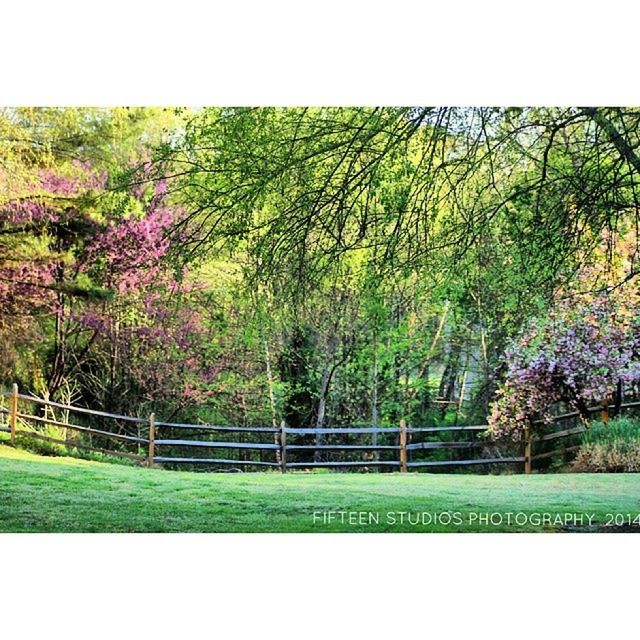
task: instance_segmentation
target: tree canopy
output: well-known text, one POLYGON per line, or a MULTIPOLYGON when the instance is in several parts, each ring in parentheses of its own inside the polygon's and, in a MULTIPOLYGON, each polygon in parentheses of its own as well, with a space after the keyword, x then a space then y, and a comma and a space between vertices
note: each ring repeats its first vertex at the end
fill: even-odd
MULTIPOLYGON (((6 109, 0 113, 0 332, 3 343, 2 378, 54 396, 76 394, 92 404, 119 411, 124 404, 139 412, 160 404, 169 415, 250 425, 284 420, 295 425, 459 421, 485 420, 504 380, 534 376, 513 392, 503 386, 497 401, 512 428, 525 405, 528 420, 552 402, 596 399, 586 386, 572 387, 568 376, 536 405, 530 388, 547 389, 549 364, 567 331, 578 330, 594 314, 607 324, 599 327, 604 341, 611 337, 629 358, 604 375, 608 394, 636 358, 635 347, 621 347, 616 307, 622 296, 627 314, 634 317, 638 250, 639 108, 608 108, 302 107, 296 108, 110 109, 6 109)), ((598 341, 584 367, 599 369, 598 341)))

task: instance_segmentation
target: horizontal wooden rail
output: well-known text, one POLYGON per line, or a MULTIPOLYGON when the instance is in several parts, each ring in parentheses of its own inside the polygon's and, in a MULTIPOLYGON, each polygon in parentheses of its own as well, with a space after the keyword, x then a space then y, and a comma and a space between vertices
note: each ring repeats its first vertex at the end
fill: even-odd
POLYGON ((429 442, 412 443, 407 445, 407 450, 426 450, 448 448, 474 448, 487 446, 487 443, 483 442, 461 441, 435 441, 429 442))
POLYGON ((209 424, 172 423, 162 422, 156 422, 155 425, 157 427, 181 429, 198 430, 220 432, 226 431, 229 432, 240 432, 263 433, 274 433, 279 432, 279 429, 271 427, 245 427, 225 426, 209 424))
POLYGON ((78 443, 74 441, 67 441, 42 435, 42 434, 35 432, 23 430, 16 430, 16 435, 59 444, 69 448, 75 448, 98 452, 119 457, 125 457, 130 459, 143 461, 146 457, 127 452, 114 451, 109 449, 100 448, 78 443))
POLYGON ((71 405, 67 405, 22 394, 18 394, 18 398, 27 401, 42 405, 61 409, 67 411, 81 413, 89 415, 109 418, 119 420, 143 424, 147 424, 147 419, 139 418, 135 417, 109 413, 71 405))
POLYGON ((388 450, 392 450, 396 451, 401 448, 397 445, 343 445, 339 444, 313 445, 287 445, 287 451, 302 451, 307 450, 311 451, 320 450, 344 450, 365 451, 388 450))
POLYGON ((306 467, 310 468, 317 467, 347 467, 392 466, 396 467, 400 464, 398 460, 390 461, 342 461, 320 462, 287 462, 287 468, 299 468, 306 467))
POLYGON ((276 462, 256 461, 244 461, 227 459, 209 458, 177 458, 171 457, 155 456, 153 459, 154 463, 188 463, 219 464, 242 465, 248 465, 267 466, 274 467, 279 466, 276 462))
POLYGON ((450 461, 424 461, 408 462, 407 467, 420 467, 443 466, 472 465, 487 464, 510 463, 517 463, 524 462, 525 458, 523 457, 510 457, 506 458, 492 458, 468 460, 450 461))
POLYGON ((279 446, 275 444, 255 443, 239 443, 223 441, 205 441, 183 440, 174 440, 158 439, 154 441, 156 446, 187 446, 196 447, 219 448, 257 449, 267 449, 272 450, 279 449, 279 446))
MULTIPOLYGON (((286 427, 286 434, 301 435, 330 434, 350 434, 354 435, 365 434, 397 434, 400 428, 390 427, 381 428, 355 427, 317 428, 310 427, 308 428, 292 428, 286 427)), ((454 426, 432 427, 407 427, 407 433, 430 433, 456 431, 486 431, 489 425, 471 425, 469 426, 454 426)))
MULTIPOLYGON (((553 415, 551 423, 561 420, 578 417, 581 415, 578 411, 574 411, 554 416, 553 415)), ((622 403, 619 409, 638 407, 640 407, 640 401, 634 401, 632 402, 622 403)), ((591 413, 595 413, 602 410, 602 406, 596 405, 586 409, 591 413)), ((544 424, 546 421, 542 419, 534 420, 534 424, 544 424)), ((615 409, 616 404, 608 404, 608 409, 615 409)))
POLYGON ((532 456, 532 461, 543 459, 570 452, 576 451, 580 449, 582 445, 576 445, 559 449, 555 449, 555 450, 532 456))
MULTIPOLYGON (((552 417, 551 423, 543 419, 538 419, 533 421, 533 424, 550 424, 557 421, 563 420, 580 416, 579 412, 575 411, 573 412, 569 412, 564 414, 560 414, 552 417)), ((602 407, 596 408, 588 408, 588 411, 594 412, 602 407)))
POLYGON ((124 434, 118 434, 111 432, 77 425, 70 423, 65 423, 50 419, 17 412, 17 417, 21 419, 77 431, 124 441, 134 442, 140 444, 144 444, 149 443, 147 439, 137 437, 124 434))
POLYGON ((11 433, 11 431, 10 427, 1 426, 0 424, 0 431, 4 432, 11 433))
POLYGON ((408 433, 431 433, 455 431, 485 431, 489 428, 488 425, 471 425, 469 426, 454 426, 432 427, 409 427, 407 430, 408 433))
POLYGON ((390 433, 397 434, 399 430, 398 428, 362 428, 358 427, 354 428, 339 428, 291 428, 285 427, 286 434, 301 435, 309 435, 324 434, 328 435, 333 434, 349 434, 353 435, 390 433))
POLYGON ((580 434, 585 432, 587 430, 582 426, 578 426, 580 427, 576 427, 555 432, 537 437, 534 439, 540 442, 544 441, 548 441, 563 437, 580 434))

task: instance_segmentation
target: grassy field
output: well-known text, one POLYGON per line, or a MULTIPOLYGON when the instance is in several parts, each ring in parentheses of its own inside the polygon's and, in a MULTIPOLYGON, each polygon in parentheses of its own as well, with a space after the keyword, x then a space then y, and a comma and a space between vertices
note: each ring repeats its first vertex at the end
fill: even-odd
POLYGON ((636 516, 640 513, 640 474, 578 474, 489 476, 442 474, 275 473, 197 473, 154 470, 61 457, 45 457, 0 445, 0 532, 340 532, 551 531, 563 530, 558 517, 570 526, 581 523, 574 514, 581 514, 584 525, 605 524, 609 513, 636 516))

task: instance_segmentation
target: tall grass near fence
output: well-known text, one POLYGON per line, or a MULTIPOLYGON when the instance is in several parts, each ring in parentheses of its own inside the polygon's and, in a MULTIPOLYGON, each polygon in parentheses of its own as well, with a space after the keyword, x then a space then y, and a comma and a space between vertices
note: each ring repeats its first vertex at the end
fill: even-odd
POLYGON ((606 423, 599 422, 592 423, 589 430, 582 435, 582 443, 573 464, 575 470, 587 472, 640 472, 640 420, 626 417, 619 417, 606 423))

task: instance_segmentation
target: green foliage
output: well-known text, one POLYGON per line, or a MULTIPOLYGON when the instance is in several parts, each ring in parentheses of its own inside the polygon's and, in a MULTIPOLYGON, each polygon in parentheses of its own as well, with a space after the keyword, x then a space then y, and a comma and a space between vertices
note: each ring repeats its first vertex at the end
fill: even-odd
POLYGON ((583 443, 587 445, 592 444, 613 445, 617 442, 640 442, 640 419, 627 417, 617 417, 605 423, 598 421, 591 423, 588 430, 586 430, 582 437, 583 443))
POLYGON ((583 434, 581 447, 573 464, 575 470, 585 472, 640 472, 640 420, 635 418, 618 417, 606 423, 598 422, 592 423, 587 431, 583 434))
MULTIPOLYGON (((544 317, 555 299, 568 293, 576 279, 589 290, 612 287, 633 276, 637 193, 639 110, 558 108, 398 108, 207 108, 196 111, 165 109, 6 109, 0 112, 0 207, 29 195, 44 199, 62 215, 60 223, 16 230, 0 225, 0 261, 58 262, 55 293, 65 305, 56 318, 30 306, 0 309, 0 379, 34 389, 37 376, 46 378, 51 392, 66 378, 81 385, 83 402, 126 413, 158 411, 165 417, 255 425, 287 420, 291 424, 396 424, 402 418, 415 425, 484 422, 502 372, 499 368, 506 345, 532 317, 544 317), (101 254, 90 272, 74 273, 75 258, 86 248, 91 229, 128 223, 127 233, 113 233, 110 251, 126 245, 161 195, 177 216, 154 242, 167 247, 161 273, 181 288, 164 299, 166 315, 155 323, 144 296, 118 296, 106 280, 108 257, 101 254), (38 177, 45 170, 70 182, 89 170, 104 182, 54 200, 38 187, 38 177), (83 330, 68 321, 90 307, 96 316, 83 330), (186 326, 197 319, 199 338, 196 347, 186 326), (575 275, 598 263, 603 268, 580 280, 575 275), (92 336, 99 319, 107 327, 101 337, 92 336)), ((157 294, 158 266, 152 258, 143 268, 146 293, 157 294)), ((143 233, 129 251, 137 256, 143 233)), ((18 297, 12 280, 6 298, 18 297)))

